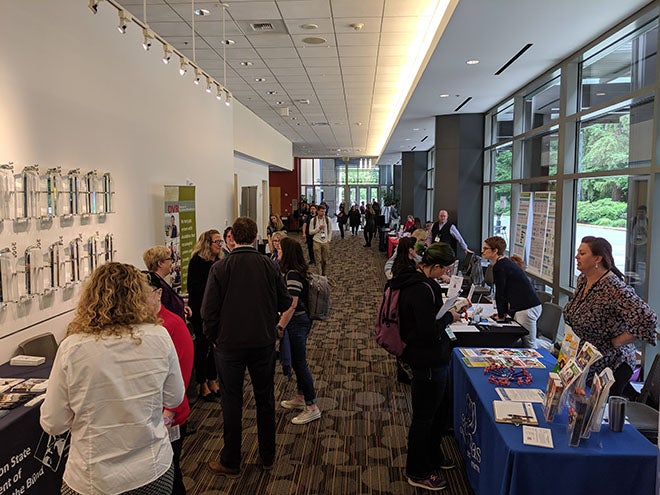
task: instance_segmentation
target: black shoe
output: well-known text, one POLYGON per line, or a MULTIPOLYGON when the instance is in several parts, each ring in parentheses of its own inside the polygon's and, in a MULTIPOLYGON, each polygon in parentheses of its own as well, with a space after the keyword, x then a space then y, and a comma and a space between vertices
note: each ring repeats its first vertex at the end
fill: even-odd
POLYGON ((208 402, 217 402, 218 397, 212 392, 210 392, 206 395, 201 395, 199 396, 203 401, 208 402))

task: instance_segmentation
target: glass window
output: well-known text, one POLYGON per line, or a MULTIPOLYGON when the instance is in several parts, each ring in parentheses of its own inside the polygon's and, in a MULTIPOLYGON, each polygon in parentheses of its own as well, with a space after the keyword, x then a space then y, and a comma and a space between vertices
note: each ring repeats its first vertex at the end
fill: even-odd
POLYGON ((313 184, 313 165, 314 159, 300 159, 300 176, 301 184, 313 184))
POLYGON ((611 170, 632 167, 646 166, 650 165, 653 133, 653 100, 649 98, 638 103, 617 109, 580 123, 579 129, 578 168, 580 172, 611 170))
POLYGON ((511 100, 499 108, 495 114, 491 117, 493 137, 493 145, 512 138, 514 131, 513 127, 514 111, 513 101, 511 100))
POLYGON ((557 175, 558 143, 558 131, 555 129, 550 133, 539 135, 526 139, 523 143, 523 178, 557 175))
MULTIPOLYGON (((583 237, 590 236, 602 237, 608 240, 612 246, 615 265, 626 275, 628 283, 635 288, 639 295, 646 298, 646 266, 648 243, 648 225, 647 212, 649 184, 647 176, 628 176, 624 175, 598 178, 586 178, 577 180, 575 211, 575 252, 583 237)), ((575 283, 579 274, 573 261, 575 283)))
POLYGON ((526 131, 539 127, 557 119, 559 115, 560 85, 560 75, 553 79, 532 93, 524 97, 524 131, 526 131))
POLYGON ((511 184, 501 184, 492 186, 492 206, 493 218, 491 231, 491 235, 498 235, 504 237, 508 242, 508 237, 510 232, 511 218, 511 184))
POLYGON ((644 87, 655 82, 657 51, 658 24, 656 19, 632 34, 612 44, 584 61, 581 66, 581 108, 586 109, 644 87))
POLYGON ((491 175, 492 181, 496 182, 500 181, 511 180, 512 176, 512 144, 508 144, 503 146, 496 148, 493 154, 492 153, 494 170, 491 175))

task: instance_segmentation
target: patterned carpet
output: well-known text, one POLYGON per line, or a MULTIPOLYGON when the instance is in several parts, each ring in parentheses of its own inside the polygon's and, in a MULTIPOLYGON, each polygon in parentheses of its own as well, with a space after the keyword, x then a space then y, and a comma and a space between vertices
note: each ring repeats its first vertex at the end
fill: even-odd
MULTIPOLYGON (((191 410, 190 422, 198 431, 185 440, 182 457, 182 470, 189 495, 266 494, 270 495, 357 494, 420 494, 429 492, 411 487, 404 479, 408 423, 411 415, 409 387, 396 382, 395 359, 377 346, 372 336, 373 321, 385 281, 383 270, 386 255, 378 251, 376 238, 371 248, 365 248, 362 236, 339 238, 339 232, 334 232, 328 274, 337 284, 332 293, 330 319, 315 323, 308 341, 308 360, 315 382, 322 418, 306 425, 293 425, 289 420, 298 413, 279 407, 279 400, 290 398, 295 392, 295 379, 289 380, 278 371, 275 384, 278 450, 274 469, 268 472, 262 471, 257 450, 256 417, 251 388, 246 380, 243 425, 243 461, 241 478, 233 479, 215 475, 206 468, 206 461, 218 459, 222 443, 222 417, 220 404, 197 401, 191 410)), ((442 446, 447 456, 457 463, 456 469, 445 472, 450 486, 442 492, 453 495, 468 495, 472 493, 464 473, 464 465, 453 438, 445 438, 442 446)))

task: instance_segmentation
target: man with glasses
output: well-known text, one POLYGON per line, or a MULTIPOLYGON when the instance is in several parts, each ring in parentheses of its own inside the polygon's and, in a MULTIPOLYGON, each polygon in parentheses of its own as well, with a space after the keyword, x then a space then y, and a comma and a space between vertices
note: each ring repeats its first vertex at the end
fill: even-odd
POLYGON ((329 248, 332 235, 331 224, 329 219, 326 214, 326 209, 321 203, 317 210, 317 216, 312 219, 309 226, 308 234, 313 236, 313 242, 314 256, 318 269, 319 275, 326 275, 327 264, 329 257, 329 248))

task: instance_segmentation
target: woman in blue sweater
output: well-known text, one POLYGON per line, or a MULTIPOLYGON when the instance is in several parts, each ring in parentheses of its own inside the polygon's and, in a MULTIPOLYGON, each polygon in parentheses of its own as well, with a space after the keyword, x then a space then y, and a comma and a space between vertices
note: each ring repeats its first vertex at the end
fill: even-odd
POLYGON ((542 309, 541 303, 528 277, 518 264, 503 255, 506 248, 506 241, 501 237, 496 236, 485 239, 481 255, 493 263, 493 274, 496 293, 497 319, 503 319, 507 316, 511 317, 529 332, 522 340, 526 348, 536 348, 536 337, 537 331, 536 324, 542 309))

